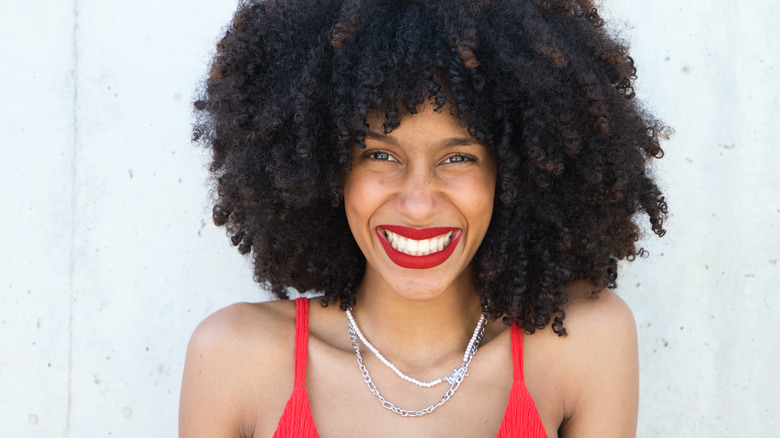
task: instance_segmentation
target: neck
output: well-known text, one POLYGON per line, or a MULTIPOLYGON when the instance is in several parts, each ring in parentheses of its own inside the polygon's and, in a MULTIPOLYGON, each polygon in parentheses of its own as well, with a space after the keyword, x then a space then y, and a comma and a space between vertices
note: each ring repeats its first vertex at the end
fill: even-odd
POLYGON ((356 304, 353 310, 354 317, 361 330, 371 343, 390 360, 409 369, 429 369, 441 363, 451 365, 454 358, 461 358, 481 315, 479 295, 469 277, 458 285, 453 285, 430 299, 415 301, 404 298, 368 273, 357 290, 356 304))

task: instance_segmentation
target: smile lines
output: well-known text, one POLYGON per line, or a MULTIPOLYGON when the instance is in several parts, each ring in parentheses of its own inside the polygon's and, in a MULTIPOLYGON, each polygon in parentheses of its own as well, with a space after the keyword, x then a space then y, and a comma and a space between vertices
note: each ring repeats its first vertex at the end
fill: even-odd
POLYGON ((417 240, 405 237, 385 229, 383 231, 386 239, 393 249, 405 254, 415 256, 426 256, 443 250, 452 242, 453 230, 446 233, 429 239, 417 240))

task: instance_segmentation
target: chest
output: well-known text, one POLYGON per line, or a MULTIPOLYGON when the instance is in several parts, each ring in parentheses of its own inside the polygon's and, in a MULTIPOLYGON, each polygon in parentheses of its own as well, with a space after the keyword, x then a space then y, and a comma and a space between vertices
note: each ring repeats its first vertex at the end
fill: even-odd
MULTIPOLYGON (((431 414, 415 417, 403 417, 384 407, 377 396, 369 388, 359 370, 355 358, 351 356, 340 366, 328 369, 312 361, 307 374, 307 390, 313 418, 321 437, 396 437, 400 436, 433 437, 449 436, 454 437, 495 437, 501 425, 512 388, 512 368, 498 367, 485 361, 474 361, 469 369, 469 374, 451 396, 431 414)), ((402 409, 411 410, 420 410, 440 402, 450 386, 447 382, 432 388, 422 388, 404 381, 380 364, 373 362, 367 364, 377 392, 389 402, 402 409)))
MULTIPOLYGON (((456 391, 432 413, 418 417, 403 417, 386 408, 367 383, 359 368, 354 351, 336 347, 315 337, 310 339, 306 364, 305 391, 314 425, 320 437, 394 437, 403 436, 426 437, 496 437, 505 421, 511 400, 516 401, 521 392, 524 406, 519 410, 516 403, 510 411, 536 426, 539 433, 531 435, 520 432, 522 436, 557 436, 557 430, 562 420, 560 407, 562 403, 555 373, 543 367, 544 363, 556 362, 539 357, 523 368, 533 373, 531 385, 515 381, 517 374, 513 366, 512 344, 507 330, 483 346, 474 357, 466 376, 456 391)), ((450 387, 446 382, 431 388, 421 388, 403 380, 369 353, 364 359, 376 391, 388 402, 402 409, 419 410, 438 403, 450 387)), ((509 428, 509 436, 519 436, 516 428, 509 428)), ((410 375, 427 381, 426 376, 410 375)), ((439 373, 448 374, 445 366, 439 373)))

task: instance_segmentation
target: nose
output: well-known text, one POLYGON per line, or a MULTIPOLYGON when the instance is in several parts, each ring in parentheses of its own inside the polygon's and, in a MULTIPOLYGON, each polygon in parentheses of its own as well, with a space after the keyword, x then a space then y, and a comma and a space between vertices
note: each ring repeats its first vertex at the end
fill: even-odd
POLYGON ((416 166, 408 169, 405 173, 399 189, 395 197, 398 210, 410 220, 413 224, 426 225, 441 203, 442 196, 439 190, 435 176, 432 170, 421 166, 416 166))

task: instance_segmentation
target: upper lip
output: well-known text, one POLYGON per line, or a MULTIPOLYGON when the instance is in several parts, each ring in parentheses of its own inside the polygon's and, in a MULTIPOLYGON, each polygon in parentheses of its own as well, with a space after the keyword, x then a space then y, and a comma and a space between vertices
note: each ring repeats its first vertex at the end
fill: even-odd
POLYGON ((429 239, 435 237, 437 237, 452 231, 458 230, 458 228, 452 227, 437 227, 423 228, 421 229, 397 225, 382 225, 377 228, 384 229, 407 238, 416 240, 429 239))

